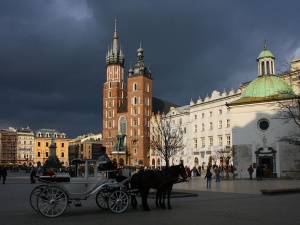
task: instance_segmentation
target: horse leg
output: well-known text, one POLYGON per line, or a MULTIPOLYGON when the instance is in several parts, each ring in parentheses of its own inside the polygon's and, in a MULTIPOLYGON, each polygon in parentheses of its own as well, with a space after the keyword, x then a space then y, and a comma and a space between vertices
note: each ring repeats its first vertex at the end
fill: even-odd
POLYGON ((131 205, 133 209, 136 209, 137 207, 137 203, 136 196, 135 195, 131 195, 131 205))
POLYGON ((161 208, 166 209, 165 202, 166 193, 166 189, 164 187, 162 191, 161 204, 160 202, 161 208))
POLYGON ((155 204, 156 202, 156 207, 161 207, 159 205, 159 201, 161 197, 161 193, 159 189, 158 188, 156 195, 156 199, 155 204))
POLYGON ((168 209, 172 209, 170 202, 170 197, 172 190, 172 186, 170 189, 169 187, 167 191, 168 205, 168 209))
POLYGON ((148 190, 141 192, 142 201, 143 211, 150 211, 150 209, 147 203, 148 193, 149 195, 149 190, 148 190))

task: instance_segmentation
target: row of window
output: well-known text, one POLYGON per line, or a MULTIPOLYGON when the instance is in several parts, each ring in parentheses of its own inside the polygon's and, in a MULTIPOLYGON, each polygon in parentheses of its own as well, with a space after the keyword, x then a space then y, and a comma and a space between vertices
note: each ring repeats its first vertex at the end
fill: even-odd
MULTIPOLYGON (((41 152, 38 151, 37 156, 38 158, 42 157, 47 158, 49 156, 49 152, 44 152, 46 153, 42 156, 41 152)), ((64 157, 65 153, 64 155, 64 152, 61 152, 61 157, 64 157)))
MULTIPOLYGON (((135 108, 131 108, 131 115, 139 115, 140 113, 140 107, 137 108, 133 107, 135 108)), ((145 114, 146 116, 150 116, 150 109, 146 107, 145 110, 145 114)))
MULTIPOLYGON (((136 137, 134 136, 140 136, 141 134, 141 129, 130 129, 130 133, 129 131, 130 136, 136 137)), ((113 135, 115 134, 111 131, 108 131, 107 133, 107 137, 109 138, 113 138, 117 135, 113 135)), ((147 130, 145 135, 147 136, 151 135, 150 134, 149 130, 147 130)))
MULTIPOLYGON (((61 147, 64 148, 65 147, 65 143, 61 143, 61 147)), ((38 147, 42 146, 41 145, 41 142, 37 142, 38 147)), ((49 142, 46 142, 46 147, 49 147, 49 142)))
POLYGON ((112 78, 118 79, 119 77, 119 75, 120 73, 123 80, 123 69, 122 69, 119 67, 110 67, 107 72, 108 74, 108 78, 106 79, 114 79, 112 78), (112 75, 114 74, 115 76, 112 75))
MULTIPOLYGON (((36 136, 39 137, 45 137, 50 138, 51 136, 51 134, 49 133, 42 134, 41 132, 38 132, 36 136)), ((61 138, 65 138, 65 134, 61 134, 60 136, 56 133, 52 134, 54 135, 54 138, 59 138, 57 137, 61 138)))
MULTIPOLYGON (((221 119, 218 123, 218 129, 221 129, 223 127, 223 123, 221 119)), ((226 122, 226 128, 230 127, 230 119, 227 119, 226 122)), ((209 130, 213 130, 213 122, 209 122, 209 130)), ((205 131, 205 125, 203 122, 201 125, 201 131, 205 131)), ((197 132, 198 130, 198 126, 196 125, 194 125, 194 132, 197 132)))
MULTIPOLYGON (((133 83, 132 91, 133 90, 134 91, 138 91, 138 84, 137 83, 133 83)), ((150 92, 150 86, 147 82, 145 86, 145 91, 148 92, 150 92)))
MULTIPOLYGON (((112 91, 108 91, 108 98, 114 97, 112 95, 112 91)), ((123 98, 124 96, 123 95, 123 91, 120 91, 120 97, 123 98)))
MULTIPOLYGON (((136 96, 131 99, 131 104, 135 105, 140 104, 141 104, 141 98, 140 97, 136 97, 136 96)), ((149 97, 145 97, 144 100, 145 105, 150 105, 150 98, 149 97)))
MULTIPOLYGON (((222 115, 223 114, 223 110, 221 109, 219 109, 218 112, 219 115, 222 115)), ((209 117, 212 117, 213 116, 213 112, 211 110, 209 113, 209 117)), ((201 118, 205 118, 205 113, 202 113, 201 116, 201 118)), ((197 119, 198 117, 198 115, 194 115, 194 119, 197 119)), ((228 114, 230 111, 230 109, 229 108, 226 109, 227 111, 228 114)))
MULTIPOLYGON (((201 143, 200 146, 201 148, 205 148, 206 147, 205 138, 206 137, 201 137, 200 139, 201 143)), ((222 146, 224 145, 223 136, 218 136, 218 146, 222 146)), ((227 146, 231 146, 231 137, 230 135, 226 135, 226 144, 227 146)), ((209 137, 208 138, 209 141, 208 146, 211 147, 214 145, 214 140, 212 136, 211 136, 209 137)), ((194 148, 198 148, 198 139, 195 138, 194 141, 194 148)))
MULTIPOLYGON (((32 141, 29 141, 29 143, 27 143, 25 140, 23 144, 25 144, 23 145, 29 144, 32 145, 32 141)), ((22 144, 22 141, 20 140, 19 139, 18 144, 22 144)))
MULTIPOLYGON (((121 90, 122 89, 124 88, 124 83, 123 82, 119 82, 121 90)), ((109 85, 109 89, 113 88, 112 87, 112 82, 110 80, 109 85)))
MULTIPOLYGON (((131 126, 137 126, 141 125, 140 122, 140 118, 131 118, 130 122, 131 126)), ((106 128, 113 128, 114 126, 114 121, 106 121, 106 128)), ((121 127, 120 129, 123 133, 126 133, 126 121, 125 120, 125 124, 123 123, 120 123, 120 127, 121 127), (124 132, 123 130, 122 128, 125 128, 124 132), (121 125, 122 124, 122 126, 121 125)), ((146 119, 144 125, 144 126, 149 127, 150 127, 150 120, 148 119, 146 119)))

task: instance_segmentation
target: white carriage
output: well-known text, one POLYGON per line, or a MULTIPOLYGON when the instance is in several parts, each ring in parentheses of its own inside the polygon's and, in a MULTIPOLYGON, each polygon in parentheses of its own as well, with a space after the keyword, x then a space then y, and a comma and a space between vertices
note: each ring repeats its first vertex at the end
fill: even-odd
POLYGON ((34 188, 30 195, 30 203, 33 209, 39 212, 46 217, 56 217, 62 214, 70 204, 74 203, 75 208, 81 206, 81 200, 86 200, 91 194, 96 194, 96 204, 102 209, 109 209, 113 212, 118 213, 124 212, 127 208, 129 204, 131 195, 136 192, 129 190, 129 185, 131 177, 131 169, 125 169, 119 170, 117 175, 115 168, 114 170, 107 161, 101 161, 88 159, 88 160, 77 159, 72 161, 75 165, 73 173, 69 174, 58 174, 51 176, 41 176, 37 179, 44 184, 42 184, 34 188))

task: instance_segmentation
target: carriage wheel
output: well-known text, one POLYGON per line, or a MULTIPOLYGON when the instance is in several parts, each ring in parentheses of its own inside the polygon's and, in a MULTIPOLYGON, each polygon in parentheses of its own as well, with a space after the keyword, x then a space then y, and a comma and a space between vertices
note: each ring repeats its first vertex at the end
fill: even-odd
POLYGON ((112 192, 108 199, 108 205, 109 209, 113 212, 118 213, 124 212, 127 208, 129 204, 129 198, 127 194, 123 191, 119 190, 112 192))
POLYGON ((68 197, 67 195, 61 188, 57 187, 48 187, 41 191, 41 192, 37 200, 37 204, 39 212, 42 214, 47 217, 56 217, 63 213, 65 210, 68 204, 68 197))
POLYGON ((36 187, 35 187, 32 191, 30 195, 30 204, 33 209, 38 212, 39 212, 39 210, 37 206, 37 201, 38 197, 42 190, 46 188, 48 186, 46 185, 40 185, 36 187))
POLYGON ((96 196, 96 202, 99 208, 104 209, 102 210, 106 210, 110 209, 108 207, 108 200, 109 196, 111 193, 112 192, 105 188, 104 189, 100 189, 96 196))

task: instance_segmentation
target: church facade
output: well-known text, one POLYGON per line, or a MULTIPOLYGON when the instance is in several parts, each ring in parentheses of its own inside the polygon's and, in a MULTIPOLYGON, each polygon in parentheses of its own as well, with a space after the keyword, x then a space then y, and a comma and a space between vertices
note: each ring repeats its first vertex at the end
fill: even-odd
POLYGON ((124 67, 125 59, 122 50, 119 46, 115 20, 115 29, 113 37, 113 42, 106 55, 106 81, 103 85, 103 136, 102 145, 106 148, 106 152, 111 160, 117 162, 120 166, 124 165, 143 166, 149 165, 150 120, 153 113, 162 112, 170 107, 172 104, 156 98, 152 97, 152 75, 150 70, 146 65, 144 61, 144 51, 140 45, 137 51, 137 61, 133 68, 129 69, 127 78, 124 67))

